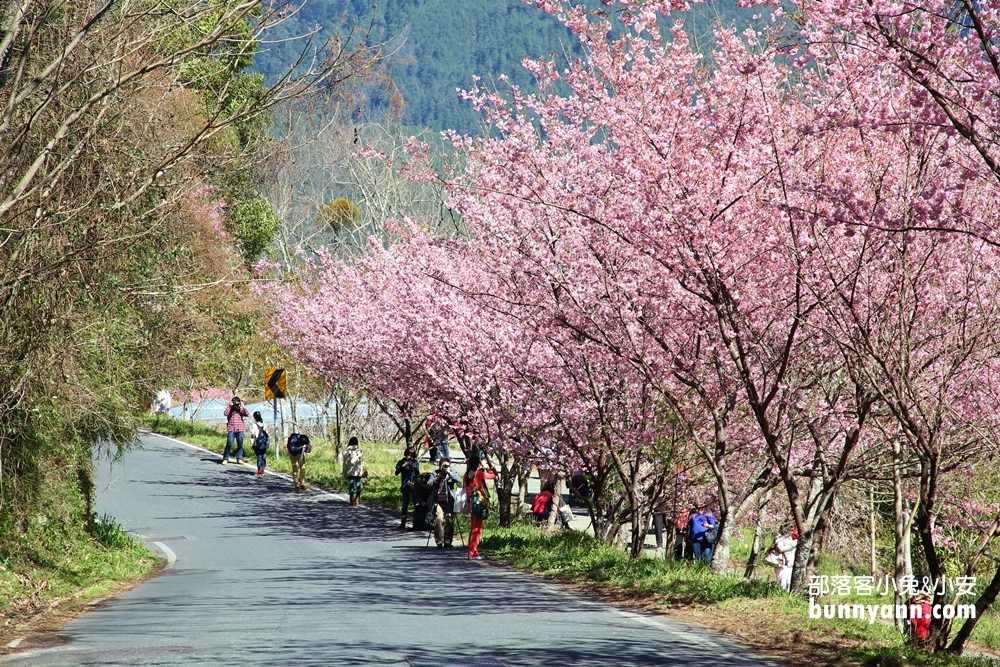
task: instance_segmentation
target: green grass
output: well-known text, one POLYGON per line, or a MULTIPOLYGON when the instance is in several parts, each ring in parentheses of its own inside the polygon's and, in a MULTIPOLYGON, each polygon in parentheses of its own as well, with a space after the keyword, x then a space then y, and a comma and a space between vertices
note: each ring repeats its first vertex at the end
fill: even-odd
POLYGON ((735 576, 716 576, 711 574, 706 566, 677 561, 646 558, 632 560, 621 550, 607 545, 588 535, 574 531, 562 531, 549 535, 544 534, 531 522, 516 522, 510 527, 488 526, 481 546, 492 558, 529 572, 566 582, 604 585, 629 591, 641 596, 655 596, 671 604, 713 604, 734 598, 759 598, 784 595, 776 586, 766 581, 735 576))
POLYGON ((829 660, 836 664, 986 667, 991 663, 982 660, 931 655, 908 646, 892 626, 853 619, 809 619, 807 600, 783 591, 772 582, 735 576, 713 576, 706 567, 685 562, 647 558, 632 560, 623 551, 604 544, 587 535, 572 531, 545 534, 530 520, 505 528, 487 523, 481 548, 488 557, 527 572, 567 584, 582 586, 594 593, 645 608, 652 606, 663 610, 696 608, 735 622, 725 630, 756 640, 753 621, 742 623, 736 619, 762 619, 756 627, 783 636, 802 638, 794 640, 792 652, 802 657, 803 641, 817 649, 816 665, 829 660))
POLYGON ((48 545, 35 543, 31 558, 3 558, 0 562, 0 638, 7 638, 24 631, 28 623, 40 613, 57 606, 73 608, 113 591, 124 582, 139 580, 149 574, 159 562, 146 548, 127 535, 117 522, 106 517, 95 523, 93 534, 89 535, 81 529, 69 531, 61 530, 56 544, 48 545))

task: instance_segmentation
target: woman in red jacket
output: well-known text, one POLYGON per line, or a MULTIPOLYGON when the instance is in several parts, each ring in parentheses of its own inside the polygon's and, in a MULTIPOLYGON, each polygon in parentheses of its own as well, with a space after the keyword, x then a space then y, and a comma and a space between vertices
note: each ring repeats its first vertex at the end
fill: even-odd
MULTIPOLYGON (((473 454, 467 459, 467 467, 463 482, 471 506, 474 495, 478 494, 488 503, 489 495, 485 484, 486 480, 495 479, 496 475, 494 471, 484 467, 479 457, 473 454)), ((482 534, 483 518, 470 511, 470 531, 468 547, 468 559, 481 560, 484 558, 478 553, 478 545, 482 534)))

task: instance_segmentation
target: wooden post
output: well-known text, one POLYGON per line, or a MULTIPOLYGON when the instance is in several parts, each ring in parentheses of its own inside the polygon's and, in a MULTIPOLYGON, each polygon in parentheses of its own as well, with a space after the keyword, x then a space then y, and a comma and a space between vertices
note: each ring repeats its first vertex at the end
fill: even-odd
POLYGON ((277 407, 278 398, 272 399, 273 423, 274 451, 275 461, 280 460, 280 450, 281 442, 278 431, 278 421, 277 416, 278 412, 277 407))

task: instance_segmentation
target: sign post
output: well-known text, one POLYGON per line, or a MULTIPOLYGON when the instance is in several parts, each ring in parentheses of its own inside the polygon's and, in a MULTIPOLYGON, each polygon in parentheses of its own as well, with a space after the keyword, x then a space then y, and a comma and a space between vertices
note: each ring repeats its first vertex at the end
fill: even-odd
POLYGON ((271 367, 265 369, 265 376, 264 380, 265 388, 265 400, 272 400, 273 418, 273 428, 275 443, 274 451, 276 460, 280 460, 280 452, 281 442, 278 436, 278 422, 277 418, 278 410, 278 399, 285 398, 287 394, 286 376, 285 369, 271 367))

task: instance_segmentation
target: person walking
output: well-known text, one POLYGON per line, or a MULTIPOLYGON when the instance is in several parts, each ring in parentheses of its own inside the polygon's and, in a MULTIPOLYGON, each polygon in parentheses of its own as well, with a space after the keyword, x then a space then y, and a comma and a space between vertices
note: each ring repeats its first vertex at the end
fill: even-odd
POLYGON ((674 529, 673 556, 675 560, 692 559, 692 549, 689 530, 690 518, 693 508, 683 507, 673 520, 674 529))
POLYGON ((470 531, 468 545, 468 559, 480 560, 484 558, 479 554, 478 547, 482 533, 483 522, 488 515, 489 505, 489 495, 486 486, 486 480, 495 479, 496 475, 494 471, 485 467, 478 455, 474 454, 468 460, 463 485, 469 498, 470 510, 470 531), (475 498, 481 499, 485 512, 477 512, 475 498))
POLYGON ((292 478, 295 492, 303 492, 309 489, 305 483, 305 470, 306 454, 312 451, 311 442, 307 434, 292 433, 289 437, 286 444, 286 448, 288 452, 292 469, 292 478))
POLYGON ((712 511, 702 507, 697 512, 692 514, 690 521, 691 531, 691 537, 694 559, 697 562, 711 563, 717 525, 712 511))
POLYGON ((363 453, 359 446, 359 442, 357 438, 352 436, 343 455, 343 478, 347 480, 350 499, 350 505, 355 506, 360 505, 362 489, 362 479, 365 473, 363 458, 363 453))
POLYGON ((454 514, 455 490, 462 481, 451 468, 450 459, 441 459, 437 474, 433 484, 431 498, 432 505, 430 512, 434 519, 433 524, 435 541, 438 548, 452 547, 454 531, 454 514))
MULTIPOLYGON (((674 533, 672 524, 668 515, 671 506, 665 493, 661 493, 652 506, 651 510, 656 546, 655 554, 657 558, 665 558, 665 533, 671 539, 674 533)), ((673 547, 672 540, 670 546, 673 547)))
POLYGON ((415 483, 420 474, 417 453, 411 446, 404 451, 404 457, 396 463, 395 474, 400 476, 401 506, 401 518, 400 529, 406 529, 409 503, 413 500, 415 515, 417 510, 416 499, 413 494, 415 483))
POLYGON ((231 450, 235 441, 237 446, 235 454, 237 464, 242 464, 244 453, 245 417, 249 417, 249 413, 238 396, 234 396, 224 411, 224 415, 227 419, 227 443, 223 455, 222 465, 228 465, 231 450))
POLYGON ((252 451, 256 454, 257 472, 257 476, 262 478, 266 465, 266 453, 269 448, 270 442, 270 436, 268 432, 262 416, 258 410, 253 413, 252 432, 252 451))

